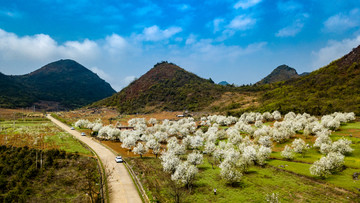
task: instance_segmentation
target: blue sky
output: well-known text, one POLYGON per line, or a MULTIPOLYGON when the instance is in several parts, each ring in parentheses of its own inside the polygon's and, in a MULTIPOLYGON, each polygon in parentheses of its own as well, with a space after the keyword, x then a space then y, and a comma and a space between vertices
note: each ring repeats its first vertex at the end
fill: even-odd
POLYGON ((299 73, 313 71, 344 55, 360 44, 360 0, 210 0, 206 1, 190 0, 186 1, 168 0, 131 0, 126 1, 116 0, 78 0, 74 1, 58 0, 0 0, 0 72, 15 75, 29 73, 53 61, 65 58, 73 59, 95 72, 119 91, 135 78, 139 77, 160 61, 169 61, 204 78, 212 78, 216 83, 224 80, 238 85, 258 82, 280 64, 286 64, 296 69, 299 73))

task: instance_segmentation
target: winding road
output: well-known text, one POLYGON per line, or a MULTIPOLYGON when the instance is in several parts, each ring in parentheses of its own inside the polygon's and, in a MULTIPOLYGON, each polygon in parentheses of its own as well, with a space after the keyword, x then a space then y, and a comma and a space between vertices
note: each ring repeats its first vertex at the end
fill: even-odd
POLYGON ((108 179, 108 186, 109 190, 110 202, 118 203, 133 203, 142 202, 136 187, 131 178, 124 164, 120 163, 116 163, 114 159, 115 159, 116 155, 111 151, 99 143, 86 136, 81 136, 81 134, 75 130, 71 130, 71 128, 58 120, 47 114, 47 118, 60 127, 64 130, 71 134, 76 138, 86 144, 96 152, 102 162, 106 172, 110 171, 108 179))

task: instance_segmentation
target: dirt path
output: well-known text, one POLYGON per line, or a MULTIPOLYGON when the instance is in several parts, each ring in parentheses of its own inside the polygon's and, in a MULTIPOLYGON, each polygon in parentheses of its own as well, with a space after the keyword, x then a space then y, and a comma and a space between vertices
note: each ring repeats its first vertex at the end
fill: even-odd
POLYGON ((94 150, 98 155, 102 162, 104 166, 106 171, 112 171, 108 179, 108 185, 109 189, 110 201, 115 203, 119 202, 124 203, 133 203, 142 202, 137 190, 129 174, 124 165, 124 164, 115 162, 115 155, 108 149, 102 145, 93 140, 89 137, 85 136, 81 136, 81 134, 75 130, 71 130, 70 127, 48 115, 47 114, 47 118, 48 118, 57 125, 74 136, 75 137, 86 144, 94 150))

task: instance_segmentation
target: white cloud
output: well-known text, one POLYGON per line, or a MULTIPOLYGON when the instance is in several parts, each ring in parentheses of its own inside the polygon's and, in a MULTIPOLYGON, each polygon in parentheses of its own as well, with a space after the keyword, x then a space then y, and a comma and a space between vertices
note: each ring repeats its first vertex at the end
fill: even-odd
POLYGON ((289 26, 283 28, 278 31, 275 35, 278 37, 292 37, 299 33, 302 29, 304 25, 302 22, 301 22, 298 21, 293 24, 289 26))
POLYGON ((22 57, 27 59, 34 60, 48 60, 56 56, 61 57, 85 58, 87 57, 92 58, 96 57, 98 52, 98 48, 97 44, 93 41, 86 39, 82 42, 74 41, 68 41, 61 45, 60 45, 48 35, 42 34, 37 34, 33 36, 29 36, 19 37, 13 33, 9 33, 5 31, 0 29, 0 51, 2 52, 2 56, 4 60, 22 57))
POLYGON ((245 30, 249 29, 254 26, 255 22, 256 24, 256 19, 254 19, 245 15, 240 15, 238 16, 237 16, 231 21, 227 27, 236 30, 245 30))
POLYGON ((11 59, 22 57, 38 60, 43 58, 47 58, 51 56, 56 52, 57 44, 50 36, 42 34, 38 34, 33 36, 29 36, 19 37, 13 33, 9 33, 1 29, 0 30, 0 51, 4 61, 6 58, 11 59))
POLYGON ((222 18, 217 18, 212 21, 213 28, 213 32, 215 33, 221 30, 221 26, 224 22, 225 20, 222 18))
POLYGON ((156 25, 150 27, 144 28, 143 33, 138 37, 142 40, 149 41, 158 41, 165 40, 170 38, 174 35, 182 31, 182 28, 180 27, 170 27, 166 29, 162 30, 156 25))
POLYGON ((340 13, 330 17, 324 22, 324 25, 325 31, 332 32, 341 32, 347 30, 351 28, 358 27, 360 24, 360 13, 359 9, 355 8, 348 13, 340 13))
POLYGON ((239 58, 238 57, 254 53, 261 50, 265 47, 267 43, 265 42, 256 43, 250 44, 244 48, 239 46, 227 46, 223 44, 214 44, 212 40, 208 39, 202 39, 204 40, 200 40, 189 47, 192 53, 193 53, 192 56, 195 56, 203 60, 212 61, 213 61, 235 60, 239 58))
POLYGON ((116 34, 112 34, 111 36, 107 36, 105 39, 105 42, 104 49, 112 55, 118 54, 123 52, 128 46, 128 42, 122 37, 116 34))
POLYGON ((125 85, 125 86, 134 81, 136 77, 134 76, 128 76, 124 78, 123 81, 125 85))
POLYGON ((275 35, 275 36, 280 37, 293 37, 297 35, 303 28, 306 21, 309 17, 309 14, 307 13, 299 13, 301 14, 297 14, 296 20, 290 25, 287 26, 279 30, 275 35))
POLYGON ((188 4, 178 4, 173 6, 176 6, 174 7, 181 11, 187 11, 192 10, 192 7, 188 4))
POLYGON ((58 47, 58 51, 60 52, 60 55, 67 57, 74 57, 83 59, 90 58, 96 58, 99 53, 99 48, 97 43, 93 41, 86 39, 82 42, 74 41, 68 41, 64 43, 64 45, 58 47))
POLYGON ((57 42, 47 34, 40 34, 29 36, 18 36, 0 29, 0 72, 7 74, 24 74, 35 70, 48 63, 64 58, 73 59, 87 67, 111 84, 111 85, 117 92, 134 80, 135 76, 138 77, 145 73, 154 64, 163 60, 171 61, 180 65, 188 64, 183 67, 189 69, 199 67, 200 71, 196 72, 202 77, 204 73, 211 75, 210 72, 203 69, 205 67, 211 67, 216 73, 216 68, 234 64, 238 65, 240 61, 263 50, 266 45, 265 42, 254 43, 246 46, 229 46, 212 39, 199 39, 199 36, 191 34, 186 38, 174 37, 179 30, 172 27, 163 30, 154 26, 152 32, 144 32, 137 35, 136 34, 126 37, 115 34, 110 35, 96 41, 88 39, 81 41, 69 41, 62 43, 57 42), (152 40, 157 43, 148 43, 147 40, 152 40), (176 38, 170 42, 165 39, 176 38), (156 33, 161 36, 153 36, 156 33))
POLYGON ((38 34, 31 36, 17 36, 16 34, 4 31, 5 30, 0 29, 0 66, 8 68, 17 67, 13 69, 18 70, 13 74, 23 74, 29 72, 28 69, 34 67, 56 60, 63 58, 69 58, 81 61, 95 61, 100 52, 100 48, 96 42, 86 39, 82 42, 76 41, 68 41, 62 44, 59 44, 47 34, 38 34))
POLYGON ((303 5, 295 1, 279 1, 277 4, 277 8, 282 12, 292 12, 296 11, 301 10, 303 9, 303 5))
POLYGON ((314 57, 312 64, 315 69, 318 68, 322 67, 329 64, 330 62, 339 58, 350 52, 353 48, 355 48, 360 45, 360 35, 358 35, 358 36, 352 39, 345 39, 341 41, 329 41, 327 45, 317 51, 313 51, 312 53, 314 57))
POLYGON ((237 2, 234 6, 235 9, 240 9, 238 8, 247 9, 256 5, 260 3, 263 0, 241 0, 237 2))
POLYGON ((195 43, 196 41, 196 36, 194 34, 190 34, 190 35, 187 39, 185 43, 186 45, 190 45, 195 43))
POLYGON ((97 67, 93 67, 89 69, 91 70, 91 71, 95 73, 101 78, 107 81, 112 81, 113 79, 111 76, 106 73, 101 69, 100 69, 97 67))
POLYGON ((17 18, 22 17, 22 15, 19 11, 11 10, 0 10, 0 15, 7 16, 5 17, 17 18))

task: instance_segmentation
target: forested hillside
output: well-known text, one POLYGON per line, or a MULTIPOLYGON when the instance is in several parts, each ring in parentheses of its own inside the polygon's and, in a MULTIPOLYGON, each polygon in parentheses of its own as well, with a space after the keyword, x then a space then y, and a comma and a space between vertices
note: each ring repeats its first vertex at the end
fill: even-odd
POLYGON ((312 72, 308 75, 298 78, 298 79, 285 82, 281 82, 274 85, 268 90, 264 91, 263 95, 261 98, 261 110, 278 110, 282 112, 294 111, 295 112, 306 112, 317 115, 329 113, 337 111, 355 112, 358 116, 360 113, 360 46, 351 51, 350 53, 324 67, 312 72))
POLYGON ((0 74, 0 107, 6 108, 27 107, 34 105, 34 103, 42 101, 54 102, 61 107, 72 108, 80 107, 104 98, 110 96, 115 93, 109 84, 100 78, 94 73, 78 63, 72 60, 60 60, 49 64, 29 74, 18 76, 7 76, 3 74, 0 74))
POLYGON ((232 88, 215 84, 211 79, 207 80, 185 70, 174 64, 166 62, 162 62, 157 64, 145 74, 115 95, 95 103, 90 106, 110 106, 117 107, 120 112, 130 113, 173 110, 186 110, 197 111, 203 109, 216 99, 220 98, 221 94, 226 91, 232 88))

